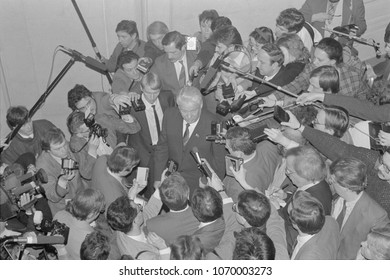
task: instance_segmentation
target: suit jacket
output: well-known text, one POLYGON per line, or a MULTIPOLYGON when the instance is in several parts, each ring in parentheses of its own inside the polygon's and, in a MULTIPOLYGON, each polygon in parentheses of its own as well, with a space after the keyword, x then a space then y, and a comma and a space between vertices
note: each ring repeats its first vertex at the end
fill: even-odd
MULTIPOLYGON (((332 207, 332 194, 330 188, 328 184, 324 179, 317 184, 305 190, 321 202, 323 206, 325 211, 325 215, 330 215, 332 207)), ((292 196, 284 208, 280 210, 280 214, 285 221, 286 232, 287 248, 291 256, 293 249, 293 245, 298 235, 298 233, 292 225, 290 218, 289 220, 288 206, 290 202, 291 204, 292 196)))
MULTIPOLYGON (((151 71, 157 74, 161 80, 162 84, 162 89, 169 90, 176 96, 179 92, 181 88, 177 75, 174 64, 168 59, 168 55, 166 54, 157 57, 151 69, 151 71)), ((197 55, 196 51, 186 51, 187 64, 188 70, 193 65, 197 55)))
POLYGON ((210 252, 215 249, 215 248, 220 242, 224 234, 225 230, 225 222, 223 218, 223 217, 216 219, 213 223, 212 223, 203 227, 198 229, 193 235, 199 238, 202 244, 204 251, 204 255, 208 254, 210 252))
POLYGON ((201 174, 197 167, 196 163, 190 153, 193 147, 197 147, 199 151, 200 156, 206 158, 219 177, 223 178, 225 174, 225 164, 224 157, 226 153, 224 145, 217 144, 211 141, 206 141, 206 136, 210 134, 211 121, 219 121, 217 117, 208 111, 203 109, 198 123, 185 147, 183 147, 183 119, 178 108, 168 108, 164 114, 162 130, 159 141, 156 147, 154 155, 155 175, 155 180, 159 182, 162 171, 165 169, 168 159, 172 159, 178 163, 178 171, 186 180, 190 188, 191 195, 195 188, 199 186, 199 180, 201 174))
POLYGON ((164 239, 168 246, 174 242, 176 238, 182 235, 192 235, 199 227, 199 222, 193 214, 192 210, 189 206, 185 211, 179 212, 171 212, 163 213, 146 221, 146 226, 149 232, 154 232, 164 239))
POLYGON ((295 260, 335 260, 340 240, 339 226, 337 222, 330 216, 326 216, 325 224, 324 224, 323 228, 301 247, 295 257, 295 260))
POLYGON ((341 230, 341 239, 339 249, 337 255, 337 259, 347 259, 351 260, 356 258, 357 253, 360 247, 361 242, 366 240, 368 234, 372 228, 380 227, 383 226, 389 222, 388 216, 385 210, 366 193, 364 191, 361 197, 356 204, 347 220, 341 230))
MULTIPOLYGON (((129 136, 130 145, 134 147, 138 152, 140 159, 140 166, 148 166, 149 161, 151 154, 153 150, 151 137, 149 128, 146 116, 145 111, 134 111, 132 108, 132 114, 138 121, 141 127, 141 129, 138 133, 130 135, 129 136)), ((174 107, 175 103, 173 97, 171 93, 167 91, 161 91, 158 97, 163 112, 170 107, 174 107)))
MULTIPOLYGON (((355 24, 360 28, 357 32, 358 36, 362 34, 366 31, 367 27, 365 19, 365 9, 364 5, 363 0, 343 0, 342 19, 342 25, 355 24), (352 10, 350 9, 351 5, 352 1, 352 10)), ((320 32, 323 37, 325 31, 322 29, 326 24, 323 22, 312 22, 312 15, 319 13, 325 13, 327 10, 327 0, 306 0, 300 10, 304 16, 306 21, 310 23, 320 32)))

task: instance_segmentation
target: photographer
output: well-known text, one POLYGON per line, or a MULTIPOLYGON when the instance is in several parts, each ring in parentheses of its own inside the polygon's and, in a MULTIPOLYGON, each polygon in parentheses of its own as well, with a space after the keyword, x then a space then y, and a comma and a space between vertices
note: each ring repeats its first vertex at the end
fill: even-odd
MULTIPOLYGON (((59 211, 65 209, 66 203, 75 196, 76 191, 79 189, 87 188, 91 177, 91 171, 93 167, 95 159, 92 155, 88 155, 86 161, 78 169, 77 165, 80 161, 80 154, 74 154, 70 151, 68 142, 65 138, 64 134, 59 128, 53 128, 48 131, 42 143, 43 153, 37 158, 37 168, 42 168, 46 171, 48 178, 48 182, 42 185, 45 190, 47 199, 49 200, 49 205, 52 212, 53 216, 59 211), (68 166, 63 166, 65 162, 68 166)), ((96 151, 97 147, 97 143, 91 143, 91 149, 96 151)))

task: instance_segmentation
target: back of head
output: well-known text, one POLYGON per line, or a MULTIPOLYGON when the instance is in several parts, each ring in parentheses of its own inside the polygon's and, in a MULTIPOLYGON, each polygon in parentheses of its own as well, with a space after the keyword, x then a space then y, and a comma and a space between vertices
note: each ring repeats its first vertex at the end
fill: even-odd
POLYGON ((366 188, 367 184, 367 167, 363 162, 355 158, 352 157, 348 158, 340 158, 332 162, 329 168, 329 180, 334 180, 341 186, 357 193, 358 194, 366 188))
POLYGON ((124 51, 118 56, 117 63, 117 69, 123 69, 123 65, 125 64, 128 64, 134 61, 138 61, 139 57, 137 54, 132 51, 124 51))
POLYGON ((242 45, 242 39, 240 34, 237 29, 233 26, 225 26, 215 30, 212 36, 212 37, 217 43, 221 43, 228 47, 235 44, 242 45))
POLYGON ((384 260, 390 260, 390 222, 386 225, 378 228, 373 228, 367 237, 367 242, 371 243, 367 246, 371 253, 371 258, 369 259, 384 260))
POLYGON ((117 25, 115 32, 119 32, 120 31, 128 33, 129 35, 133 35, 136 34, 138 39, 139 37, 139 35, 136 22, 131 20, 121 20, 117 25))
POLYGON ((250 226, 255 227, 265 227, 266 223, 270 217, 271 209, 270 203, 268 199, 265 195, 259 193, 253 190, 246 190, 239 193, 237 205, 239 214, 247 221, 250 226))
POLYGON ((111 249, 110 242, 109 238, 105 235, 98 231, 94 231, 86 236, 84 240, 81 245, 80 252, 80 256, 81 260, 107 260, 111 249))
POLYGON ((131 171, 139 162, 139 157, 137 152, 134 148, 125 146, 121 146, 114 149, 111 155, 110 154, 107 160, 107 165, 109 170, 114 173, 118 173, 125 170, 131 171))
POLYGON ((80 132, 80 127, 84 124, 85 114, 82 112, 75 110, 77 111, 74 111, 68 116, 67 121, 67 126, 70 133, 72 135, 80 132))
POLYGON ((182 48, 186 43, 186 37, 182 34, 177 31, 173 31, 166 33, 162 40, 162 45, 164 46, 168 46, 174 43, 175 48, 181 50, 182 48))
POLYGON ((166 24, 160 21, 154 21, 154 22, 150 24, 147 28, 147 35, 148 39, 150 39, 150 35, 164 35, 168 33, 169 31, 169 30, 166 24))
POLYGON ((51 149, 50 145, 55 145, 63 143, 65 141, 66 141, 64 133, 58 128, 54 127, 48 130, 44 136, 44 137, 41 144, 42 148, 42 150, 47 151, 48 151, 51 149))
POLYGON ((342 107, 333 105, 328 105, 330 106, 324 106, 325 118, 325 128, 330 129, 331 129, 335 132, 332 134, 336 137, 340 138, 344 135, 347 130, 349 126, 349 114, 347 110, 342 107))
POLYGON ((325 65, 317 68, 316 68, 311 72, 310 77, 318 77, 319 81, 319 85, 325 93, 328 93, 337 94, 339 91, 340 84, 339 79, 339 74, 336 68, 332 66, 326 65, 325 65))
POLYGON ((256 144, 252 141, 249 129, 244 127, 237 126, 233 127, 230 127, 225 136, 227 141, 228 139, 230 148, 234 151, 240 151, 244 153, 246 155, 251 155, 256 149, 256 144))
POLYGON ((159 189, 161 200, 169 209, 174 211, 178 211, 182 210, 186 208, 188 204, 189 192, 189 187, 185 179, 177 171, 166 178, 162 183, 159 189))
POLYGON ((269 55, 271 64, 276 63, 280 66, 282 66, 284 62, 284 55, 281 49, 275 44, 270 44, 270 43, 262 46, 262 50, 266 52, 269 55))
POLYGON ((270 28, 263 26, 261 27, 255 28, 255 30, 250 33, 249 36, 254 38, 257 43, 261 44, 274 43, 274 37, 273 32, 270 28))
POLYGON ((191 198, 191 205, 194 216, 201 222, 206 223, 214 221, 223 216, 223 204, 222 199, 219 193, 214 189, 208 186, 204 188, 197 188, 194 192, 191 198))
POLYGON ((91 91, 90 91, 83 85, 76 84, 75 87, 68 92, 68 107, 73 111, 77 109, 76 104, 82 99, 86 97, 91 97, 92 95, 91 91))
POLYGON ((89 188, 87 189, 78 191, 73 199, 68 203, 66 207, 66 211, 70 213, 74 217, 79 220, 83 221, 97 215, 104 210, 105 206, 105 200, 103 194, 98 190, 93 189, 89 188))
POLYGON ((190 103, 192 104, 196 104, 201 107, 203 106, 203 99, 202 95, 199 90, 199 89, 196 88, 191 86, 184 86, 180 91, 176 99, 177 103, 178 104, 183 103, 181 104, 186 104, 190 103))
POLYGON ((171 250, 170 259, 173 260, 201 260, 203 257, 203 251, 201 242, 199 238, 195 236, 190 236, 184 235, 186 236, 179 236, 170 246, 171 250))
POLYGON ((273 243, 271 239, 262 231, 259 228, 253 227, 251 228, 245 228, 240 231, 242 232, 235 232, 234 234, 236 241, 235 248, 233 252, 233 260, 275 260, 275 248, 273 243))
POLYGON ((300 37, 296 34, 283 34, 282 36, 277 39, 276 43, 279 47, 283 47, 286 48, 290 55, 294 57, 296 62, 309 63, 310 58, 310 54, 306 47, 304 45, 300 37))
POLYGON ((209 10, 205 10, 198 16, 199 20, 199 24, 203 23, 204 22, 212 22, 219 17, 218 13, 215 9, 211 9, 209 10))
POLYGON ((223 16, 220 16, 217 18, 212 22, 210 27, 212 31, 213 32, 218 29, 227 26, 231 26, 232 24, 231 20, 227 17, 223 16))
POLYGON ((10 107, 7 111, 6 117, 7 123, 11 129, 19 125, 23 125, 28 119, 28 113, 29 113, 27 108, 23 106, 16 106, 14 107, 10 107))
POLYGON ((323 227, 325 223, 325 214, 322 203, 314 197, 309 193, 305 191, 298 190, 294 194, 291 204, 292 207, 289 213, 292 223, 296 225, 302 233, 308 234, 312 235, 318 233, 323 227))
POLYGON ((343 62, 343 50, 342 46, 338 41, 334 39, 329 37, 325 37, 317 44, 316 49, 319 49, 325 52, 328 56, 330 60, 335 60, 336 64, 337 65, 343 62))
POLYGON ((141 88, 144 89, 147 87, 151 89, 152 90, 161 90, 162 86, 162 85, 161 81, 158 75, 153 72, 148 72, 142 77, 141 82, 141 88))
POLYGON ((294 157, 294 161, 293 164, 295 172, 301 177, 312 183, 320 181, 324 179, 326 175, 326 166, 324 161, 319 153, 310 146, 306 145, 307 146, 301 146, 290 149, 287 151, 285 157, 294 157))
POLYGON ((109 206, 107 210, 107 221, 109 225, 113 230, 122 232, 126 234, 132 229, 132 225, 134 220, 138 214, 137 209, 132 207, 130 199, 126 196, 122 196, 113 201, 109 206))
POLYGON ((291 32, 296 33, 300 31, 303 28, 305 21, 303 14, 298 10, 295 8, 288 8, 290 9, 283 10, 279 15, 276 20, 276 24, 287 29, 289 33, 291 32))

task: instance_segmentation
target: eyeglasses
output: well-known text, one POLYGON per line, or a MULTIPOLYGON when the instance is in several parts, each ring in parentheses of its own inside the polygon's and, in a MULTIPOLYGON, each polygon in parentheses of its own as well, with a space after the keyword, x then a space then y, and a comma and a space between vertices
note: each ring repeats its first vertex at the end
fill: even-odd
POLYGON ((384 171, 387 173, 390 173, 390 168, 386 165, 384 164, 383 159, 383 155, 378 158, 379 166, 382 166, 384 171))
POLYGON ((89 97, 88 101, 84 104, 85 105, 76 109, 80 111, 80 112, 84 112, 89 106, 90 108, 90 106, 92 102, 92 98, 89 97))

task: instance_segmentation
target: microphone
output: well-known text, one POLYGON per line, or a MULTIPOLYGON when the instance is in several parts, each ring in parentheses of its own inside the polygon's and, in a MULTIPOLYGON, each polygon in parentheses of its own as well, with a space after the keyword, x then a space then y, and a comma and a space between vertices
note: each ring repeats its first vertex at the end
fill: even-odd
POLYGON ((76 60, 82 62, 89 68, 103 74, 106 74, 107 68, 105 64, 89 56, 85 56, 79 52, 75 50, 60 45, 60 48, 61 46, 63 52, 69 55, 75 59, 76 60))
POLYGON ((220 55, 219 55, 214 63, 210 67, 207 71, 206 74, 200 84, 200 89, 201 93, 205 95, 209 93, 207 90, 211 84, 221 64, 228 66, 230 65, 230 64, 222 60, 226 57, 224 56, 226 55, 222 54, 220 55))
POLYGON ((198 148, 197 147, 193 147, 191 152, 190 153, 193 157, 196 163, 199 170, 205 177, 212 178, 212 173, 208 167, 207 166, 207 165, 202 162, 201 159, 198 148))
POLYGON ((9 239, 11 241, 9 242, 14 242, 26 244, 65 244, 65 237, 63 236, 58 235, 54 236, 43 236, 39 236, 18 237, 9 239))

